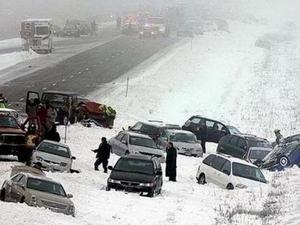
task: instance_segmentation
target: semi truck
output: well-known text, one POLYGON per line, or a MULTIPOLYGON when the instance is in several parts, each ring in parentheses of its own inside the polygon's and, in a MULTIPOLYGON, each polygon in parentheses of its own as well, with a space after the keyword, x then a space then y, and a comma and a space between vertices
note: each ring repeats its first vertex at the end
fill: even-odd
POLYGON ((23 40, 23 50, 27 50, 31 49, 36 52, 39 53, 51 53, 53 49, 53 27, 52 20, 50 19, 26 19, 21 22, 21 31, 20 33, 23 40))

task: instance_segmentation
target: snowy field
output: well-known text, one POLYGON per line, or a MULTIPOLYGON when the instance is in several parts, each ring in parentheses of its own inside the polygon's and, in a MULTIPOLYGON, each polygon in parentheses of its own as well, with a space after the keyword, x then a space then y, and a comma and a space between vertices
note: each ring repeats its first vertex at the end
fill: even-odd
MULTIPOLYGON (((48 173, 47 175, 61 182, 68 193, 73 193, 77 217, 66 216, 43 209, 29 207, 23 204, 8 203, 0 202, 1 213, 0 218, 1 224, 18 225, 40 224, 51 225, 79 224, 77 225, 102 224, 122 225, 153 224, 165 225, 170 224, 199 224, 203 225, 238 224, 248 225, 285 224, 299 225, 300 215, 299 168, 293 168, 280 173, 264 172, 269 182, 266 188, 247 189, 228 191, 211 184, 202 186, 197 184, 195 178, 197 168, 201 159, 181 156, 178 157, 178 182, 174 183, 164 179, 162 194, 154 198, 141 197, 137 194, 104 190, 108 176, 101 171, 93 171, 95 155, 91 150, 97 148, 102 136, 110 138, 123 128, 139 120, 158 119, 182 125, 191 115, 198 114, 212 118, 216 118, 238 127, 241 131, 254 134, 274 140, 273 129, 280 128, 285 136, 296 133, 299 126, 300 78, 298 73, 299 67, 300 38, 296 28, 287 26, 274 28, 261 23, 246 23, 228 20, 230 32, 212 32, 190 39, 184 40, 173 48, 155 56, 114 82, 99 87, 99 91, 90 94, 91 98, 114 107, 118 112, 114 130, 109 130, 96 127, 87 128, 78 124, 68 127, 67 142, 71 148, 73 155, 77 157, 74 168, 82 171, 78 174, 66 174, 48 173), (126 98, 126 79, 129 78, 129 92, 126 98)), ((10 175, 10 167, 18 163, 4 160, 0 165, 0 184, 10 175)), ((114 165, 118 157, 112 155, 109 165, 114 165)), ((217 146, 210 143, 208 152, 214 152, 217 146)), ((59 132, 64 136, 64 131, 62 127, 59 132)))

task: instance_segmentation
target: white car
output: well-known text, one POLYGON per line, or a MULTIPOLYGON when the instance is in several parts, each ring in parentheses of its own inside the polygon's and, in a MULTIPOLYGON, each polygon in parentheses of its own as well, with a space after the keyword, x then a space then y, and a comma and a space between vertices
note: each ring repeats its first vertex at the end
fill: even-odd
POLYGON ((213 183, 223 188, 229 189, 240 188, 244 188, 256 186, 267 183, 266 179, 260 169, 252 164, 242 160, 230 156, 218 154, 211 154, 204 158, 197 171, 196 178, 199 184, 213 183))
POLYGON ((71 152, 68 146, 64 144, 52 141, 47 140, 43 140, 37 147, 33 152, 32 157, 32 164, 37 164, 37 163, 41 164, 43 170, 56 172, 54 171, 63 172, 70 172, 72 165, 73 160, 77 158, 71 155, 71 152))
POLYGON ((160 162, 165 162, 165 158, 164 153, 162 150, 158 149, 153 139, 146 135, 133 132, 129 131, 121 131, 118 135, 114 137, 109 140, 109 144, 111 145, 112 149, 111 148, 112 153, 116 154, 120 156, 126 155, 129 154, 140 154, 153 156, 158 158, 160 162))
POLYGON ((183 154, 189 156, 203 157, 203 151, 200 143, 197 139, 196 135, 189 131, 183 130, 176 130, 174 129, 170 130, 168 129, 163 131, 161 135, 158 139, 158 146, 162 149, 166 149, 169 140, 170 141, 171 141, 179 154, 183 154))

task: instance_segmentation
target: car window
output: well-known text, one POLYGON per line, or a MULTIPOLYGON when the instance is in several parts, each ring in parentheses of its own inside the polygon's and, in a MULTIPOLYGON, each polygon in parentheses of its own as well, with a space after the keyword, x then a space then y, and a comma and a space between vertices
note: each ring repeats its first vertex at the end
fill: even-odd
POLYGON ((243 138, 239 138, 238 143, 238 147, 244 149, 247 147, 247 143, 246 142, 243 138))
POLYGON ((19 128, 18 124, 15 118, 10 116, 0 116, 0 127, 18 128, 19 128))
POLYGON ((131 131, 132 130, 138 131, 142 129, 141 128, 143 124, 141 122, 137 122, 134 126, 131 127, 131 131))
POLYGON ((207 165, 211 166, 212 162, 212 161, 216 156, 212 154, 213 155, 208 155, 202 162, 207 165))
POLYGON ((221 170, 221 172, 226 173, 224 174, 230 175, 231 171, 231 164, 229 160, 225 160, 225 162, 221 170))
POLYGON ((215 122, 207 120, 206 119, 206 124, 207 128, 213 129, 214 127, 215 122))
POLYGON ((191 119, 191 123, 195 124, 199 124, 201 119, 197 117, 195 117, 191 119))
POLYGON ((25 186, 26 184, 26 177, 23 175, 22 175, 19 180, 18 183, 18 184, 23 185, 25 186))
POLYGON ((265 183, 266 183, 265 177, 259 169, 255 167, 243 164, 234 162, 232 165, 232 172, 234 176, 236 176, 253 180, 258 181, 265 183))
POLYGON ((271 144, 266 140, 250 139, 248 139, 249 146, 252 147, 261 147, 268 148, 272 148, 271 144))
POLYGON ((157 147, 154 141, 152 140, 154 139, 149 138, 133 136, 131 136, 130 135, 129 140, 130 145, 140 146, 144 147, 153 148, 157 148, 157 147))
POLYGON ((217 156, 212 162, 212 167, 215 169, 220 171, 226 161, 224 158, 217 156))
POLYGON ((229 144, 233 145, 237 145, 238 139, 240 139, 236 136, 231 136, 230 141, 229 139, 229 144))
POLYGON ((69 148, 68 148, 64 146, 52 143, 47 142, 43 142, 38 146, 37 150, 43 152, 51 154, 68 158, 70 158, 70 152, 69 148))
POLYGON ((161 134, 161 137, 166 138, 167 138, 167 134, 165 130, 163 130, 161 134))
POLYGON ((116 164, 114 168, 114 170, 125 172, 134 173, 150 174, 151 176, 154 172, 154 166, 152 162, 153 161, 147 160, 137 159, 125 158, 121 158, 116 164))
POLYGON ((27 188, 35 190, 49 193, 66 197, 66 194, 62 186, 63 185, 61 185, 57 183, 45 180, 34 178, 28 178, 27 187, 27 188))
POLYGON ((125 134, 121 132, 121 133, 118 134, 115 139, 120 141, 125 134))
POLYGON ((15 176, 11 179, 11 180, 16 183, 19 181, 22 176, 23 175, 19 174, 15 176))
POLYGON ((125 135, 121 138, 121 142, 124 143, 128 143, 128 135, 127 134, 123 134, 125 135))
POLYGON ((170 141, 178 142, 195 143, 197 142, 197 138, 196 138, 195 134, 191 133, 175 133, 171 135, 170 136, 170 141))

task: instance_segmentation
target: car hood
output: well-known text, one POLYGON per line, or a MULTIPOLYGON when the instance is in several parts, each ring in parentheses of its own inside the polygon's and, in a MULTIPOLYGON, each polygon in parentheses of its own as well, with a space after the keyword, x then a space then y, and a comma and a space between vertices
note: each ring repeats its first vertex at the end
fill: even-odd
POLYGON ((113 170, 110 175, 110 178, 113 179, 117 180, 128 181, 144 183, 148 183, 153 182, 154 178, 154 175, 150 175, 131 172, 126 172, 113 170))
POLYGON ((59 163, 58 164, 62 162, 69 163, 72 161, 70 158, 68 158, 52 154, 51 154, 44 152, 38 151, 34 151, 33 155, 36 157, 37 156, 41 157, 45 160, 50 161, 55 163, 59 163))
POLYGON ((183 148, 192 149, 190 148, 197 149, 201 149, 201 145, 199 143, 195 143, 181 142, 173 142, 174 147, 183 148))
POLYGON ((1 127, 0 128, 0 133, 11 134, 20 134, 25 135, 25 131, 24 131, 19 128, 2 127, 1 127))
POLYGON ((130 148, 129 149, 133 151, 134 152, 138 152, 142 153, 155 155, 159 156, 163 156, 163 151, 159 149, 150 148, 142 146, 136 146, 132 145, 128 147, 130 148))
POLYGON ((69 198, 53 194, 45 192, 39 191, 32 189, 26 189, 33 195, 35 195, 38 200, 43 200, 50 201, 62 204, 69 205, 74 205, 72 201, 69 198))

